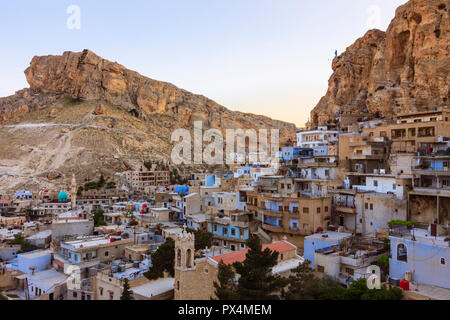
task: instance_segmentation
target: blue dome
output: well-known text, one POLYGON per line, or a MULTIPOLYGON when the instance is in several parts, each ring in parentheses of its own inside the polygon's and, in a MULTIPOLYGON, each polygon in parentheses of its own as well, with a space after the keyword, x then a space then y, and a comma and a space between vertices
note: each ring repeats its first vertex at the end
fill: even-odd
POLYGON ((61 191, 58 196, 58 202, 67 202, 68 200, 68 195, 65 191, 61 191))

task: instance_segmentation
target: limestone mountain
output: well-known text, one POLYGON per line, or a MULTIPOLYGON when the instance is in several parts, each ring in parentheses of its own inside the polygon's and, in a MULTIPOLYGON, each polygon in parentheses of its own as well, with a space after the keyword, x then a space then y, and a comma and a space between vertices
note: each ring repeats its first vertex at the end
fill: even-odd
POLYGON ((335 119, 335 112, 374 115, 390 118, 397 114, 412 111, 420 111, 450 104, 450 0, 412 0, 399 7, 386 32, 378 30, 370 30, 333 61, 332 66, 334 72, 330 78, 328 91, 311 113, 311 121, 313 125, 324 124, 335 119))
POLYGON ((26 185, 37 188, 68 182, 72 172, 86 179, 98 177, 100 172, 109 175, 117 171, 137 168, 143 161, 150 160, 169 162, 173 144, 170 140, 172 131, 177 128, 191 129, 195 120, 202 120, 204 128, 217 128, 223 132, 227 129, 279 129, 281 142, 295 139, 295 125, 257 115, 231 111, 204 96, 194 94, 168 83, 147 78, 116 63, 105 60, 89 50, 77 53, 67 52, 60 56, 34 57, 25 73, 30 88, 24 89, 12 96, 0 99, 0 140, 2 144, 0 156, 0 185, 15 188, 26 185))

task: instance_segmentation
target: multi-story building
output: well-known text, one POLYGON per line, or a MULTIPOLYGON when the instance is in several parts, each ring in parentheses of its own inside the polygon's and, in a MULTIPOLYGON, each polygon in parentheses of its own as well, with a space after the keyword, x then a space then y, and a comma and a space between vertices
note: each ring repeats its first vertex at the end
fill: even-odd
POLYGON ((317 146, 333 144, 338 142, 339 132, 335 130, 329 130, 327 126, 319 126, 321 127, 313 128, 310 130, 302 130, 297 133, 297 146, 303 148, 312 148, 317 146))
POLYGON ((361 278, 366 279, 373 273, 368 273, 368 267, 376 263, 380 257, 386 253, 384 246, 384 242, 374 238, 360 237, 346 238, 342 239, 340 244, 322 248, 316 249, 314 254, 315 270, 319 275, 327 275, 344 285, 348 285, 352 282, 361 278))
POLYGON ((213 245, 229 249, 233 251, 241 250, 246 248, 246 243, 249 238, 249 235, 257 230, 257 224, 252 221, 252 216, 250 213, 242 212, 236 212, 234 213, 230 213, 226 216, 223 214, 208 216, 208 231, 213 234, 213 245))
POLYGON ((139 191, 145 191, 151 187, 169 185, 170 181, 170 173, 167 171, 147 171, 141 170, 143 171, 127 171, 121 174, 125 179, 125 181, 132 190, 139 191))
POLYGON ((450 155, 444 156, 435 155, 431 156, 421 156, 414 158, 413 163, 412 170, 414 177, 414 181, 413 190, 409 192, 409 201, 410 203, 409 218, 414 221, 425 223, 447 224, 450 223, 450 155))
POLYGON ((385 137, 392 141, 392 153, 407 153, 423 151, 432 151, 433 147, 437 147, 440 140, 447 141, 450 130, 450 108, 433 108, 436 110, 406 114, 397 116, 396 123, 390 124, 385 124, 371 128, 364 128, 363 131, 373 137, 385 137))

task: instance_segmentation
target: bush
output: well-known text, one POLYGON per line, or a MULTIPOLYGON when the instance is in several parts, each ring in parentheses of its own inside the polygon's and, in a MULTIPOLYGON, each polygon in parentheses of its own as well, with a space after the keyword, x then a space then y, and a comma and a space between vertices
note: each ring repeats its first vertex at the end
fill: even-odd
POLYGON ((393 220, 389 222, 388 225, 391 229, 397 226, 406 226, 410 229, 412 229, 416 223, 417 222, 412 221, 394 220, 393 220))

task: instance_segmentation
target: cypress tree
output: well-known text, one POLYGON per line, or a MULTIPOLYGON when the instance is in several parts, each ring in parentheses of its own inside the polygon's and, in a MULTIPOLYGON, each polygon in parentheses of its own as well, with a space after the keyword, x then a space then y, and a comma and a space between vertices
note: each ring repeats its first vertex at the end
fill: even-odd
POLYGON ((130 289, 129 282, 127 278, 125 278, 124 281, 123 289, 122 294, 120 300, 134 300, 134 298, 130 289))

